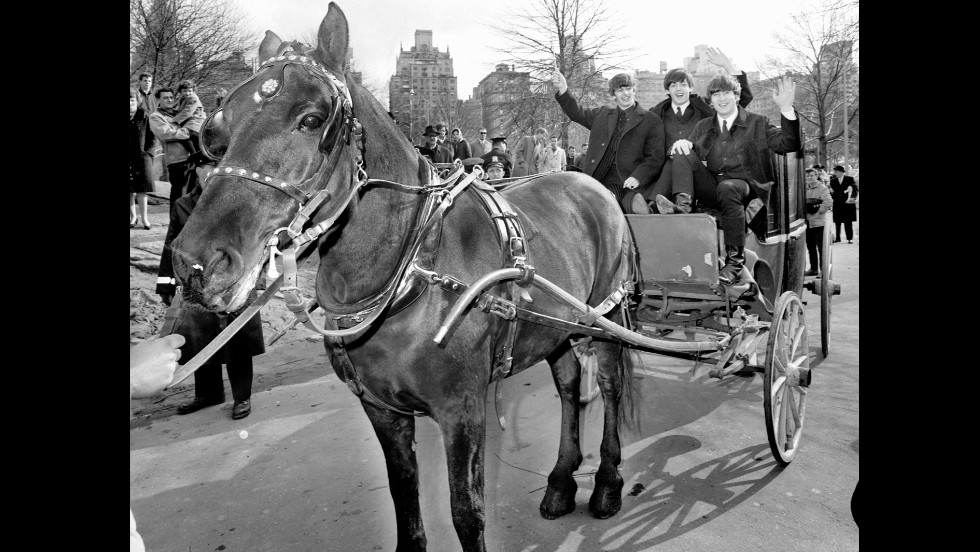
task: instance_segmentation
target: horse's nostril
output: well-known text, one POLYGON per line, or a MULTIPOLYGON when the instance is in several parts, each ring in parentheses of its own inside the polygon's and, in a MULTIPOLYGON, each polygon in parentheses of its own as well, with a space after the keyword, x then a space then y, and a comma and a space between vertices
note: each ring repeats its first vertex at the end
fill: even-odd
POLYGON ((217 250, 208 258, 207 263, 203 270, 203 277, 214 285, 219 285, 223 282, 228 281, 234 281, 244 264, 242 255, 233 249, 223 248, 217 250))

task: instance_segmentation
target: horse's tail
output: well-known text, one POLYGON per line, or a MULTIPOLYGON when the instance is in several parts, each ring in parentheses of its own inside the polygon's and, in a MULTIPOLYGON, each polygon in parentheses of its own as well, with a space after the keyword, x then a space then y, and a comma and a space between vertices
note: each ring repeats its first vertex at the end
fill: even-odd
POLYGON ((621 343, 620 356, 618 367, 621 386, 619 405, 619 420, 621 428, 639 431, 639 419, 637 415, 637 406, 641 404, 640 389, 635 383, 633 374, 636 363, 639 359, 637 351, 621 343))

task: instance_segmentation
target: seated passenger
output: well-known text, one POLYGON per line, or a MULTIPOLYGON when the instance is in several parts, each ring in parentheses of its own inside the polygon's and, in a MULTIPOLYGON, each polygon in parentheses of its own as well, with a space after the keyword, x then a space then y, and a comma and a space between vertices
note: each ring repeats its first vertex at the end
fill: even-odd
MULTIPOLYGON (((734 284, 742 272, 747 224, 764 241, 767 202, 770 190, 777 174, 772 153, 783 154, 798 151, 802 145, 800 124, 794 108, 795 84, 789 76, 777 80, 773 100, 781 112, 781 128, 771 124, 767 117, 746 110, 737 105, 741 90, 737 81, 729 75, 720 75, 710 80, 707 91, 717 116, 697 122, 689 139, 678 139, 670 149, 673 159, 671 170, 675 192, 689 194, 708 207, 720 210, 727 262, 718 276, 724 284, 734 284)), ((661 196, 656 199, 661 212, 688 212, 661 196)))
POLYGON ((487 167, 487 179, 492 180, 500 179, 504 178, 504 167, 502 163, 498 161, 490 163, 487 167))
MULTIPOLYGON (((670 96, 649 110, 662 118, 665 132, 665 153, 669 152, 671 145, 677 140, 689 137, 696 123, 703 119, 713 117, 715 113, 711 106, 694 91, 694 83, 691 75, 685 68, 675 68, 668 72, 662 84, 670 96)), ((641 193, 646 201, 652 204, 658 194, 673 200, 681 211, 690 212, 692 198, 686 193, 673 193, 671 167, 672 161, 667 154, 663 169, 654 184, 646 187, 641 193)), ((708 48, 705 53, 710 62, 721 67, 727 74, 735 76, 742 88, 738 103, 746 109, 753 97, 749 88, 745 72, 738 72, 728 57, 720 49, 708 48)))

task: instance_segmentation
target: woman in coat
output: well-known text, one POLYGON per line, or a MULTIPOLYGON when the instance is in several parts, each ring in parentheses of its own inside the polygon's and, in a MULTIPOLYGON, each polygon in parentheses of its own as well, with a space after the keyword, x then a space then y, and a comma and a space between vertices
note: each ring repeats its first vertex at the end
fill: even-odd
POLYGON ((856 200, 858 193, 858 188, 852 176, 845 176, 844 167, 839 165, 834 167, 834 176, 830 178, 831 194, 833 201, 833 218, 836 230, 834 242, 840 242, 840 232, 842 222, 844 226, 848 244, 853 243, 853 231, 852 224, 856 219, 856 200))
POLYGON ((147 193, 154 191, 153 172, 153 161, 157 143, 156 139, 152 132, 148 132, 148 115, 139 104, 139 97, 137 91, 131 88, 130 103, 131 116, 129 130, 130 137, 129 142, 130 151, 129 156, 129 173, 131 198, 130 203, 130 228, 136 228, 141 216, 143 229, 150 229, 147 211, 147 193), (140 217, 137 217, 136 204, 138 204, 140 217))

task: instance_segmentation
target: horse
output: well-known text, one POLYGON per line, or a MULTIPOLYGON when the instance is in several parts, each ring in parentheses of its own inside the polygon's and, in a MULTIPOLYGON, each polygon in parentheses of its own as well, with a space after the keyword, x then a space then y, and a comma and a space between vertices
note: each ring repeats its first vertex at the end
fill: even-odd
MULTIPOLYGON (((571 347, 572 330, 501 315, 498 308, 465 310, 440 344, 432 338, 458 298, 451 290, 473 284, 509 258, 495 223, 518 219, 524 231, 518 266, 524 275, 535 270, 580 302, 598 306, 632 278, 632 236, 615 198, 592 178, 580 173, 555 173, 511 185, 499 193, 505 212, 490 214, 474 186, 488 187, 475 180, 455 197, 373 96, 344 73, 349 33, 346 16, 333 1, 318 29, 317 44, 308 50, 282 49, 283 41, 269 30, 260 47, 261 69, 226 96, 220 109, 212 113, 201 132, 204 145, 219 161, 183 231, 173 240, 173 263, 188 305, 222 313, 242 310, 259 275, 290 240, 296 244, 309 229, 322 229, 315 242, 319 263, 315 286, 317 304, 329 315, 324 340, 333 371, 355 391, 383 449, 396 514, 398 551, 423 551, 427 543, 420 512, 417 463, 413 445, 416 415, 428 415, 437 423, 444 438, 454 528, 464 551, 485 551, 484 481, 485 401, 491 380, 518 373, 545 358, 561 399, 561 433, 558 456, 538 511, 545 519, 554 519, 575 510, 576 483, 572 476, 583 460, 579 442, 580 365, 571 347), (394 288, 416 288, 415 295, 395 308, 390 301, 378 306, 378 296, 392 298, 394 288), (438 223, 420 226, 433 209, 441 209, 438 223), (371 322, 350 334, 352 321, 371 322), (415 247, 416 259, 405 267, 415 247)), ((599 367, 598 382, 604 402, 601 458, 588 508, 600 520, 618 513, 622 504, 620 428, 630 426, 637 391, 631 382, 635 352, 616 339, 594 338, 599 367)), ((583 314, 523 279, 492 284, 490 291, 531 313, 567 320, 583 314)))

